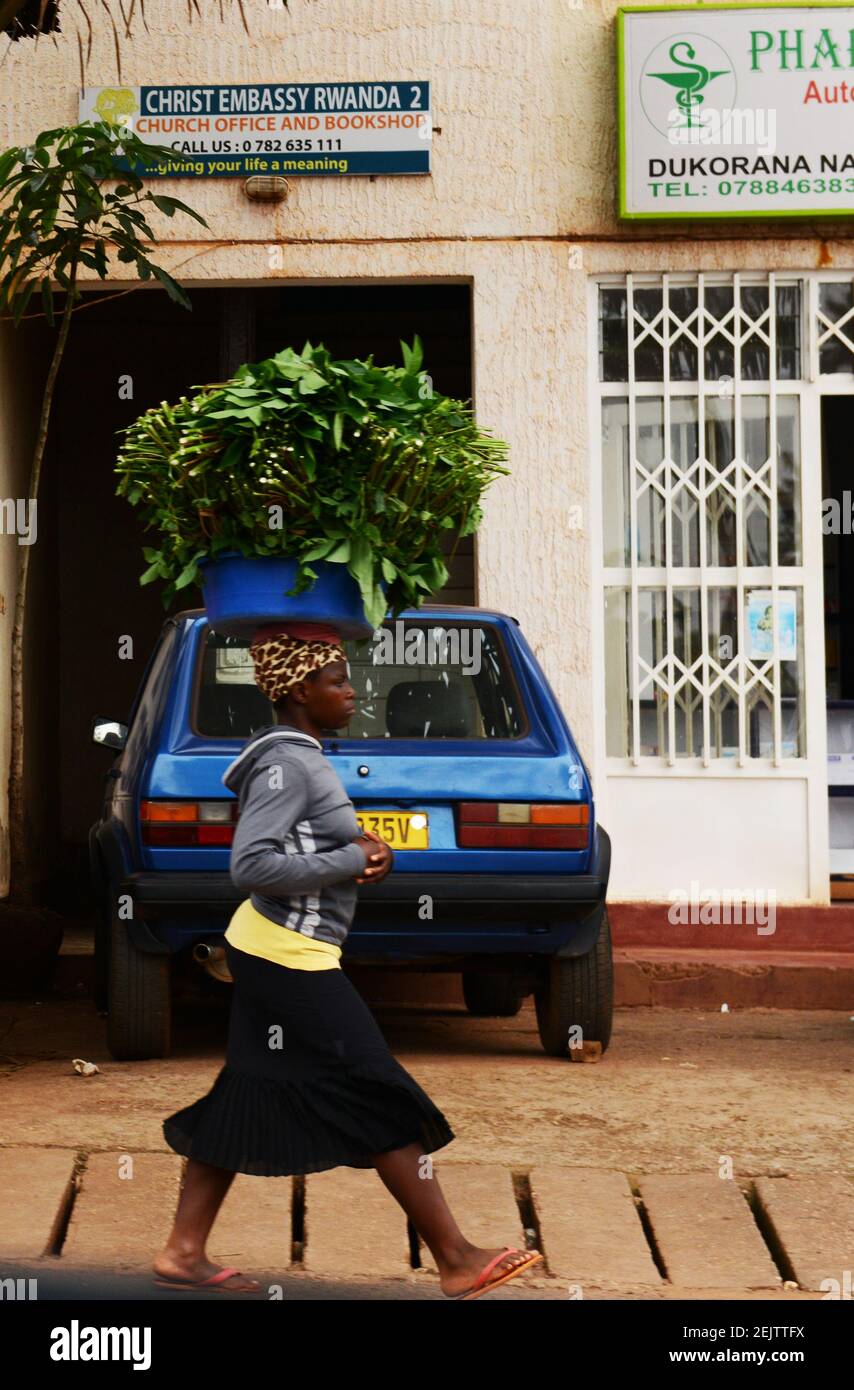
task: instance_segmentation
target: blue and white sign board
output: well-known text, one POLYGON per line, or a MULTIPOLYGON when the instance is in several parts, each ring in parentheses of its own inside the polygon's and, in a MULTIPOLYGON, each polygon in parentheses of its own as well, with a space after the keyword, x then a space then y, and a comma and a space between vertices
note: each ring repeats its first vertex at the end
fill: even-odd
POLYGON ((429 81, 397 81, 388 82, 99 87, 84 88, 80 98, 79 120, 102 120, 116 126, 127 126, 145 143, 173 148, 174 160, 136 169, 138 173, 168 177, 246 177, 254 174, 309 176, 430 174, 431 124, 429 81))

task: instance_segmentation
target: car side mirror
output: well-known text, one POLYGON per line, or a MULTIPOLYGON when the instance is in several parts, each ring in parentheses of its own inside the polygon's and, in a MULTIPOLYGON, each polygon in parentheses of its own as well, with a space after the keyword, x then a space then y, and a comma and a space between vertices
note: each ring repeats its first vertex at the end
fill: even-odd
POLYGON ((128 726, 122 723, 102 717, 95 717, 92 730, 92 740, 96 743, 118 751, 122 750, 125 746, 128 734, 128 726))

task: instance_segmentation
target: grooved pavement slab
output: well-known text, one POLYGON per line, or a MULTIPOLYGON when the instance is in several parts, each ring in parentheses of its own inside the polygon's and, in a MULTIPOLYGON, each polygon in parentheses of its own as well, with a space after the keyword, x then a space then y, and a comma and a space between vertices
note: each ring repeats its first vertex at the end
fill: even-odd
POLYGON ((97 1264, 114 1269, 148 1267, 169 1233, 179 1193, 182 1163, 179 1156, 145 1152, 135 1154, 124 1151, 89 1153, 86 1170, 82 1174, 61 1257, 72 1263, 84 1265, 97 1264))
POLYGON ((209 1257, 216 1263, 234 1265, 248 1273, 255 1267, 286 1269, 291 1264, 292 1244, 292 1201, 293 1181, 292 1177, 263 1177, 237 1173, 215 1221, 208 1244, 209 1257))
MULTIPOLYGON (((445 1162, 434 1164, 434 1170, 448 1205, 465 1238, 473 1244, 484 1247, 498 1248, 510 1245, 525 1249, 525 1237, 515 1197, 510 1169, 496 1165, 456 1164, 445 1162)), ((422 1240, 419 1245, 422 1269, 438 1274, 431 1252, 422 1240)))
POLYGON ((307 1175, 305 1179, 305 1236, 303 1267, 312 1274, 344 1277, 369 1274, 374 1277, 411 1275, 406 1215, 374 1170, 341 1168, 307 1175))
POLYGON ((765 1245, 750 1208, 740 1189, 733 1180, 724 1180, 711 1173, 649 1174, 638 1181, 639 1189, 657 1248, 663 1260, 668 1278, 673 1284, 696 1288, 729 1288, 780 1289, 782 1281, 765 1245))
POLYGON ((836 1280, 841 1286, 848 1270, 849 1289, 854 1269, 854 1184, 841 1175, 828 1174, 819 1176, 801 1176, 790 1178, 757 1178, 756 1188, 760 1203, 791 1266, 798 1284, 804 1289, 821 1290, 823 1280, 836 1280))
POLYGON ((538 1165, 530 1171, 531 1189, 549 1272, 562 1280, 599 1287, 624 1284, 661 1286, 663 1282, 650 1253, 628 1180, 623 1173, 569 1168, 550 1165, 538 1165))
POLYGON ((72 1149, 0 1149, 0 1259, 32 1259, 42 1255, 48 1243, 71 1181, 76 1154, 72 1149))

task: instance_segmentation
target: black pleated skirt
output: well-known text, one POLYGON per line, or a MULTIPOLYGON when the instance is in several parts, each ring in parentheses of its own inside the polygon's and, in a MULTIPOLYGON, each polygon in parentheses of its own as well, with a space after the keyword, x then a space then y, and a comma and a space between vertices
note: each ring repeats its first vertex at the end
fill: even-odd
POLYGON ((425 1154, 447 1145, 455 1136, 445 1116, 393 1056, 368 1006, 341 968, 309 971, 286 967, 240 950, 225 941, 226 958, 234 983, 225 1062, 207 1095, 163 1121, 165 1141, 178 1153, 231 1171, 268 1176, 303 1174, 339 1167, 369 1168, 378 1154, 417 1142, 425 1154))

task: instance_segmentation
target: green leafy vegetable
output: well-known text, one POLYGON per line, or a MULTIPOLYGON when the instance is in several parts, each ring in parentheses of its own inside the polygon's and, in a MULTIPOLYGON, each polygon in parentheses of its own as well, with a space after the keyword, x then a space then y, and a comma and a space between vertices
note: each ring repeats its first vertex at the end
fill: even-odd
POLYGON ((493 478, 506 473, 507 445, 477 425, 470 405, 435 392, 422 366, 422 346, 416 335, 412 348, 402 343, 404 366, 376 366, 373 360, 335 360, 323 346, 307 343, 299 353, 288 347, 265 361, 241 366, 229 382, 194 387, 192 396, 147 411, 125 430, 116 465, 117 493, 139 508, 144 530, 159 532, 159 545, 144 548, 148 567, 140 582, 164 579, 163 602, 168 607, 179 590, 200 581, 199 560, 230 549, 246 556, 277 555, 300 561, 293 593, 304 592, 318 576, 310 562, 320 560, 344 564, 359 586, 368 620, 378 627, 389 608, 394 616, 407 606, 418 606, 448 580, 440 542, 446 529, 469 535, 481 520, 480 497, 493 478))

